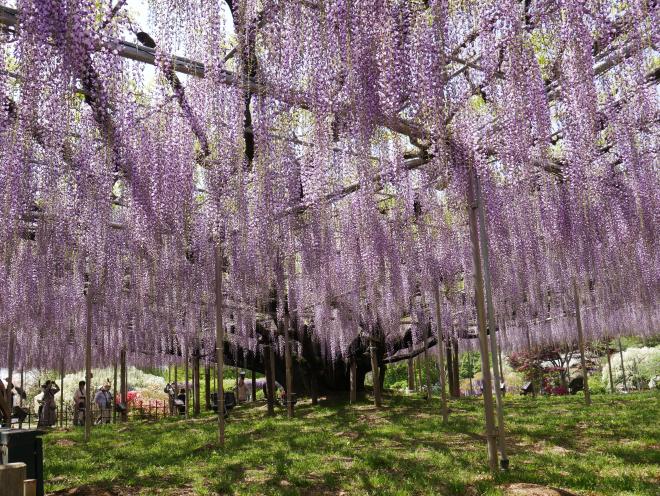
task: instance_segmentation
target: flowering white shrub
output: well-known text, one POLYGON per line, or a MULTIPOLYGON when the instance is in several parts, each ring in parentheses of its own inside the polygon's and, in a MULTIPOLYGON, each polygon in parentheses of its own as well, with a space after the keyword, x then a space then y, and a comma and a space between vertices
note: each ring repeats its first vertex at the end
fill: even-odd
MULTIPOLYGON (((132 366, 127 368, 128 380, 128 390, 137 392, 142 399, 161 399, 166 398, 164 391, 166 380, 162 377, 146 373, 132 366)), ((85 372, 81 371, 71 374, 65 375, 64 380, 64 400, 69 402, 73 401, 73 396, 80 380, 85 380, 85 372)), ((113 379, 113 368, 105 368, 103 369, 93 369, 92 390, 93 393, 108 380, 111 385, 111 391, 114 386, 113 379)), ((55 398, 59 405, 59 393, 55 398)), ((119 374, 117 388, 119 389, 119 374)))
MULTIPOLYGON (((655 347, 629 348, 623 352, 624 366, 627 386, 630 388, 647 388, 650 380, 660 375, 660 346, 655 347)), ((611 358, 614 386, 620 389, 623 387, 623 375, 621 365, 621 359, 619 353, 614 353, 611 358)), ((607 364, 602 369, 602 379, 603 384, 609 387, 609 368, 607 364)))

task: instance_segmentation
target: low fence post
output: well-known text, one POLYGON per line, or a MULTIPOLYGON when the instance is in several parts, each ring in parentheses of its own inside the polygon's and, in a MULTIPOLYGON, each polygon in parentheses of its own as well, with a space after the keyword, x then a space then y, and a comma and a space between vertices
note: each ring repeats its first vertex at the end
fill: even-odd
POLYGON ((11 496, 22 495, 24 490, 24 481, 26 477, 26 464, 21 462, 17 463, 11 463, 4 465, 0 465, 0 496, 11 496))

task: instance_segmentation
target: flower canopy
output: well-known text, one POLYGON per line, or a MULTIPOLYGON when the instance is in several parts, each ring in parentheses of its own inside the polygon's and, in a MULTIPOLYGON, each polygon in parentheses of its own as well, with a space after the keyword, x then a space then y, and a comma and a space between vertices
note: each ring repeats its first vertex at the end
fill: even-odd
POLYGON ((503 346, 513 349, 575 338, 571 280, 578 280, 588 338, 624 333, 655 333, 659 328, 660 274, 658 136, 659 6, 647 0, 490 0, 148 0, 151 32, 147 33, 131 13, 132 0, 18 0, 0 10, 0 330, 15 335, 17 362, 27 365, 80 367, 85 327, 85 287, 92 291, 94 319, 93 347, 97 364, 112 362, 125 345, 133 362, 166 363, 180 345, 203 342, 213 348, 214 246, 223 247, 225 306, 231 344, 257 351, 260 326, 275 334, 271 321, 290 313, 300 327, 305 323, 328 360, 346 357, 357 336, 379 333, 390 339, 400 336, 402 317, 411 316, 414 323, 434 322, 434 289, 442 287, 443 332, 463 336, 474 320, 474 282, 467 214, 471 173, 477 177, 487 224, 494 306, 503 346))

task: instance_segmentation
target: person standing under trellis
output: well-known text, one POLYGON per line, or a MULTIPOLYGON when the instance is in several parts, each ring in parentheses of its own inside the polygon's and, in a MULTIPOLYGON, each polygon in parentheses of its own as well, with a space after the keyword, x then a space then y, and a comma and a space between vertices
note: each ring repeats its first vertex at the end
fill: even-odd
POLYGON ((175 388, 171 383, 167 383, 166 388, 165 386, 164 391, 168 396, 169 414, 174 416, 175 410, 176 391, 175 388))
POLYGON ((239 377, 237 388, 237 402, 242 403, 248 401, 250 397, 250 391, 245 381, 245 372, 241 370, 239 377))
POLYGON ((99 409, 100 415, 97 420, 97 424, 106 424, 110 423, 111 418, 112 398, 110 391, 111 386, 109 380, 97 391, 95 396, 94 401, 99 409))
POLYGON ((43 396, 42 397, 38 425, 40 427, 50 427, 55 425, 57 417, 56 412, 56 404, 54 396, 61 390, 54 381, 47 380, 45 384, 42 387, 43 396))
POLYGON ((80 426, 84 425, 85 405, 85 381, 80 381, 79 386, 74 394, 73 403, 74 413, 74 417, 73 421, 74 425, 80 426))

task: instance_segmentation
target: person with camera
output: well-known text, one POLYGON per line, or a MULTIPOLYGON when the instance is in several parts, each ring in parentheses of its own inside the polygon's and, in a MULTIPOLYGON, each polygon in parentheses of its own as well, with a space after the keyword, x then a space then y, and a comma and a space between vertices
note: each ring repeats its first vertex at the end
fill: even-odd
POLYGON ((60 390, 56 383, 48 379, 42 387, 42 391, 43 395, 41 401, 41 405, 38 424, 39 427, 50 427, 56 424, 57 418, 55 396, 60 390))

